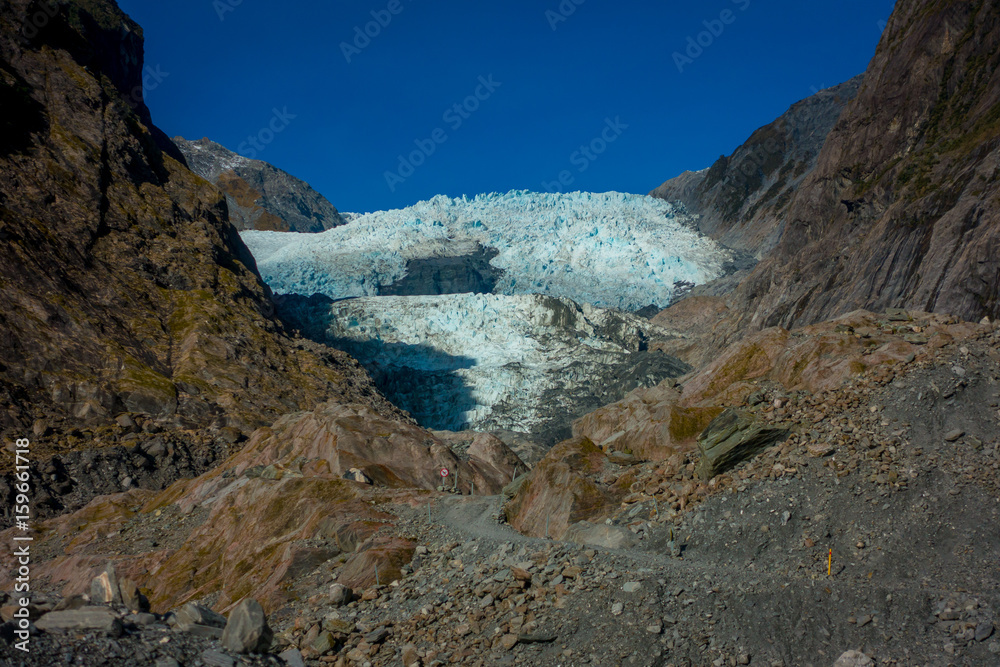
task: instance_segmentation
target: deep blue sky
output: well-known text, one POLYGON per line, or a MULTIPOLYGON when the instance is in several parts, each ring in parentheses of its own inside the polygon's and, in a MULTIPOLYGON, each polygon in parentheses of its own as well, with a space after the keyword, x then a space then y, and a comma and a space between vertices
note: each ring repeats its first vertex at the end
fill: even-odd
POLYGON ((343 211, 367 211, 404 206, 439 193, 457 195, 516 189, 541 190, 566 170, 573 180, 566 190, 646 192, 685 169, 702 169, 743 142, 754 129, 775 119, 794 102, 865 71, 892 7, 892 0, 843 0, 834 4, 788 0, 712 0, 693 2, 613 0, 562 0, 576 11, 552 27, 561 0, 393 0, 401 10, 349 64, 341 48, 391 0, 119 0, 119 5, 144 27, 149 68, 147 99, 155 121, 166 133, 193 139, 207 136, 234 150, 271 123, 274 109, 296 115, 256 156, 307 180, 343 211), (392 192, 384 172, 399 170, 399 156, 418 150, 414 140, 429 140, 436 129, 448 139, 392 192), (704 51, 680 73, 673 56, 721 16, 730 22, 718 36, 701 35, 704 51), (479 76, 501 84, 466 118, 444 112, 477 91, 479 76), (609 118, 628 126, 605 134, 616 139, 595 160, 574 151, 600 137, 609 118))

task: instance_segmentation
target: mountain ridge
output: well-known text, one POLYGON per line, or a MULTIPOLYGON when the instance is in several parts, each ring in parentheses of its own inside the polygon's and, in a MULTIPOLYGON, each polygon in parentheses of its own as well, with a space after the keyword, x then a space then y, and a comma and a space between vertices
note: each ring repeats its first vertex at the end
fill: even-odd
POLYGON ((755 131, 748 140, 728 156, 722 156, 709 168, 695 172, 687 171, 654 189, 650 196, 683 203, 691 213, 699 216, 698 227, 700 231, 732 248, 753 254, 759 260, 777 244, 783 230, 782 214, 787 210, 792 194, 814 168, 820 149, 846 104, 857 94, 864 75, 859 75, 844 83, 821 91, 794 104, 779 118, 755 131))
POLYGON ((342 397, 399 415, 376 391, 362 368, 344 354, 290 336, 275 317, 271 294, 257 273, 255 261, 230 222, 225 199, 216 188, 187 169, 177 148, 152 124, 147 107, 133 92, 140 89, 143 64, 142 30, 112 2, 66 2, 55 5, 39 28, 33 1, 12 0, 0 15, 0 99, 30 113, 31 120, 4 137, 0 155, 0 278, 5 300, 0 315, 0 382, 9 407, 0 412, 0 427, 11 433, 77 433, 71 437, 51 437, 53 448, 115 445, 125 434, 113 420, 121 413, 140 413, 180 428, 233 428, 246 433, 290 410, 311 408, 322 398, 342 397))
POLYGON ((347 223, 336 208, 323 196, 302 180, 264 161, 244 157, 207 138, 192 141, 177 136, 172 140, 178 147, 192 171, 213 183, 225 193, 231 221, 240 230, 290 231, 312 233, 321 232, 347 223))
POLYGON ((737 315, 727 337, 776 325, 786 327, 812 323, 861 308, 877 311, 891 307, 952 314, 971 321, 1000 316, 1000 225, 995 204, 1000 193, 997 165, 1000 153, 1000 8, 995 0, 972 3, 927 2, 897 8, 889 22, 857 97, 847 105, 819 153, 816 168, 807 176, 789 204, 786 227, 774 250, 733 293, 730 304, 737 315))

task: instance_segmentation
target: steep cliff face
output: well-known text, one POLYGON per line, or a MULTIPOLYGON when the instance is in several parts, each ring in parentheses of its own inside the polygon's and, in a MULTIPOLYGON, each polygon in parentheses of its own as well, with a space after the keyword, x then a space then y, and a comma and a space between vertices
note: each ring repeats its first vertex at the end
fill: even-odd
POLYGON ((827 137, 847 103, 856 96, 863 77, 859 76, 838 86, 824 90, 794 105, 776 121, 759 129, 729 157, 723 156, 710 168, 697 172, 687 172, 666 182, 649 194, 656 197, 685 204, 690 212, 699 216, 698 225, 701 231, 732 248, 748 252, 759 258, 764 257, 779 241, 784 226, 783 222, 794 192, 816 165, 817 157, 827 137))
POLYGON ((336 208, 324 197, 303 181, 263 161, 245 158, 206 138, 196 141, 189 141, 177 136, 174 141, 183 154, 190 169, 217 186, 225 193, 232 223, 240 230, 292 231, 297 232, 321 232, 345 223, 336 208))
POLYGON ((807 176, 788 207, 786 228, 773 256, 759 266, 734 295, 734 310, 741 319, 735 326, 744 331, 775 325, 790 326, 818 321, 859 308, 899 307, 952 314, 971 320, 1000 315, 1000 222, 997 203, 1000 192, 1000 5, 997 0, 969 2, 923 0, 897 5, 856 99, 848 105, 823 147, 815 170, 807 176))
POLYGON ((356 400, 391 412, 361 368, 344 354, 285 337, 274 317, 270 294, 257 275, 254 262, 229 221, 225 200, 216 188, 184 167, 175 148, 153 125, 141 97, 142 31, 110 1, 92 0, 52 3, 12 0, 0 7, 0 107, 4 125, 0 140, 0 383, 5 401, 0 427, 22 438, 40 416, 57 428, 97 428, 122 412, 139 412, 179 426, 233 425, 245 431, 291 410, 307 409, 324 399, 356 400))

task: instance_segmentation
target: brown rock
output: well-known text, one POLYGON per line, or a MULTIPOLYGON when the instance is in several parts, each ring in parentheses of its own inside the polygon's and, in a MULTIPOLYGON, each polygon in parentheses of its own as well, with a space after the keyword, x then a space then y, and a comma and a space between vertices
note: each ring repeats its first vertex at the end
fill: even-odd
POLYGON ((506 507, 508 521, 513 527, 526 534, 538 537, 544 536, 547 526, 550 538, 561 539, 571 523, 584 519, 608 516, 618 505, 624 494, 619 490, 599 485, 590 479, 589 475, 602 471, 607 463, 607 457, 588 438, 576 438, 559 444, 534 468, 516 496, 506 507))
POLYGON ((807 445, 807 451, 809 455, 815 458, 821 458, 834 453, 835 449, 831 444, 815 442, 807 445))
MULTIPOLYGON (((295 409, 310 409, 323 399, 355 402, 406 420, 380 396, 363 370, 344 353, 289 338, 274 316, 274 305, 251 257, 229 220, 225 198, 215 187, 189 170, 177 148, 156 128, 141 95, 144 70, 142 31, 114 2, 54 2, 44 30, 31 40, 18 37, 12 27, 31 25, 37 4, 18 1, 4 4, 4 35, 0 41, 5 127, 0 143, 0 196, 4 211, 0 231, 0 281, 5 286, 0 315, 0 383, 22 410, 19 427, 26 431, 37 418, 62 417, 69 427, 108 423, 122 410, 207 429, 222 414, 229 425, 251 430, 295 409)), ((68 438, 58 438, 32 452, 37 458, 74 445, 68 438)))
POLYGON ((890 307, 948 313, 972 322, 999 314, 995 288, 1000 258, 994 250, 1000 238, 997 210, 992 204, 1000 184, 966 187, 979 174, 989 172, 997 128, 972 133, 971 128, 988 127, 993 90, 986 84, 961 86, 959 82, 975 80, 980 61, 991 58, 998 28, 993 22, 976 19, 996 6, 921 0, 897 5, 865 77, 866 84, 827 137, 813 171, 794 194, 782 220, 789 220, 773 253, 760 263, 730 298, 731 311, 743 317, 746 329, 778 324, 787 327, 814 322, 858 306, 876 310, 890 307), (944 106, 940 102, 942 90, 956 91, 944 106), (938 156, 932 165, 927 156, 938 156), (909 226, 904 220, 920 221, 909 226))
POLYGON ((524 569, 516 567, 512 567, 511 572, 515 579, 519 581, 526 582, 530 582, 532 578, 531 573, 524 569))
POLYGON ((574 437, 585 437, 598 444, 606 451, 626 452, 642 460, 659 462, 666 460, 676 453, 691 450, 694 446, 698 436, 722 409, 713 407, 684 407, 679 404, 681 394, 662 385, 654 388, 634 390, 622 401, 606 406, 579 419, 573 425, 574 437))
MULTIPOLYGON (((338 583, 354 589, 361 589, 373 586, 376 582, 376 567, 378 571, 378 580, 383 585, 402 578, 401 568, 412 560, 415 545, 409 541, 397 538, 379 537, 369 546, 356 553, 347 561, 338 574, 338 583)), ((373 593, 366 589, 365 594, 370 597, 373 593)))

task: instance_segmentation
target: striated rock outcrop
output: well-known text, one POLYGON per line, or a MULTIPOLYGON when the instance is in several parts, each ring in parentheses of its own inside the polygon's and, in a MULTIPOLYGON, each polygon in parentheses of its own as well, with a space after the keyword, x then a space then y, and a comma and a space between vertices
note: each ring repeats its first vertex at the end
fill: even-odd
POLYGON ((646 461, 663 461, 680 451, 689 450, 696 442, 699 435, 722 410, 719 406, 682 406, 680 392, 668 387, 657 386, 653 388, 637 389, 620 401, 601 408, 584 416, 574 423, 574 434, 589 437, 609 451, 620 451, 646 461))
POLYGON ((592 519, 599 519, 612 513, 626 492, 619 486, 612 487, 590 478, 603 472, 609 467, 608 457, 587 438, 575 438, 559 444, 537 465, 506 509, 506 516, 512 526, 526 535, 562 539, 573 524, 592 519))
POLYGON ((726 349, 700 370, 684 378, 681 388, 666 382, 652 388, 635 390, 623 400, 588 414, 574 423, 573 435, 589 438, 607 450, 624 452, 649 461, 664 461, 679 453, 693 451, 701 433, 724 408, 741 406, 757 391, 761 383, 779 385, 783 391, 817 393, 834 389, 869 369, 906 363, 927 349, 935 349, 969 333, 975 325, 953 323, 948 317, 915 313, 912 321, 894 323, 886 316, 860 311, 835 320, 791 331, 775 327, 751 335, 726 349))
POLYGON ((123 412, 148 414, 162 423, 189 428, 233 426, 246 432, 289 411, 312 408, 319 401, 340 397, 395 414, 358 365, 342 353, 286 337, 252 259, 227 216, 226 201, 217 189, 187 169, 175 147, 154 127, 141 97, 142 30, 109 1, 91 0, 53 3, 40 21, 37 2, 11 0, 0 11, 0 98, 8 124, 0 141, 0 341, 0 394, 9 401, 0 415, 0 428, 21 438, 35 426, 38 458, 70 442, 58 436, 73 433, 78 447, 94 446, 93 429, 123 412))
MULTIPOLYGON (((472 444, 464 460, 429 432, 409 423, 383 417, 366 407, 328 402, 307 413, 297 413, 281 418, 271 427, 258 430, 243 449, 228 462, 237 476, 255 470, 264 477, 263 469, 269 466, 275 479, 288 475, 332 475, 339 478, 352 469, 357 469, 382 487, 435 489, 441 482, 440 469, 447 468, 463 490, 468 491, 474 482, 479 493, 488 495, 499 492, 516 467, 526 470, 525 464, 500 441, 494 438, 472 444)), ((197 495, 207 497, 215 493, 214 485, 206 485, 197 495)), ((218 479, 215 485, 229 483, 218 479)))
POLYGON ((222 610, 250 595, 271 611, 290 600, 292 583, 320 566, 335 570, 339 582, 351 588, 365 588, 379 579, 384 585, 401 576, 400 569, 413 556, 413 545, 405 540, 384 538, 378 531, 397 520, 372 502, 406 505, 427 501, 428 493, 441 484, 440 469, 449 469, 448 486, 464 495, 497 495, 516 470, 528 467, 499 440, 486 435, 460 457, 429 432, 403 421, 384 417, 364 406, 327 403, 310 412, 291 414, 256 432, 241 451, 198 478, 179 481, 161 493, 141 490, 99 498, 80 510, 41 524, 38 541, 59 541, 64 534, 72 538, 62 543, 63 554, 37 572, 64 586, 67 595, 91 590, 91 578, 105 574, 102 557, 92 556, 91 544, 126 524, 163 523, 168 515, 180 531, 179 539, 171 545, 147 546, 141 553, 119 559, 117 581, 127 577, 148 591, 153 608, 171 607, 217 594, 216 609, 222 610), (362 470, 371 484, 344 479, 350 469, 362 470))
MULTIPOLYGON (((803 420, 802 408, 793 406, 807 397, 819 404, 826 393, 842 391, 865 377, 888 377, 932 357, 940 350, 983 334, 990 326, 956 322, 955 318, 924 313, 899 311, 881 315, 860 311, 835 320, 790 331, 775 327, 756 333, 727 348, 713 362, 680 380, 634 391, 623 400, 597 410, 574 422, 574 438, 557 446, 512 490, 514 497, 507 510, 510 523, 526 534, 541 535, 548 516, 554 538, 618 540, 619 535, 602 535, 593 527, 615 513, 617 503, 630 518, 637 511, 657 512, 653 498, 671 502, 674 510, 681 510, 713 489, 714 478, 789 436, 789 429, 776 425, 792 418, 803 420), (652 478, 640 479, 617 467, 640 462, 657 473, 652 478), (588 521, 567 533, 569 526, 588 521), (645 510, 635 510, 648 500, 645 510)), ((807 443, 816 436, 804 431, 792 435, 807 443)), ((819 457, 832 450, 824 446, 817 450, 819 457)))
POLYGON ((231 223, 239 230, 258 230, 292 232, 321 232, 346 223, 337 209, 323 196, 303 181, 265 162, 246 158, 206 138, 194 142, 176 136, 173 141, 181 151, 189 168, 197 174, 213 183, 226 195, 231 223))

